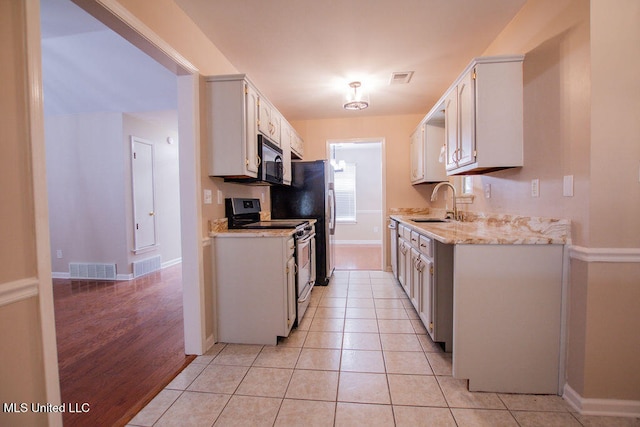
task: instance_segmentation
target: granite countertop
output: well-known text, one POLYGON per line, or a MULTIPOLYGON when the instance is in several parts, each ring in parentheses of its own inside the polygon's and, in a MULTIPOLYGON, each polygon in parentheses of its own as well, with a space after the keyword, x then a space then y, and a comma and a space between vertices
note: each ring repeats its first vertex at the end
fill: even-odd
POLYGON ((466 213, 463 221, 456 221, 429 223, 417 223, 410 220, 417 218, 434 218, 434 215, 414 214, 405 214, 391 215, 390 218, 397 220, 404 225, 425 235, 446 244, 566 244, 570 237, 570 221, 561 219, 555 219, 509 215, 490 215, 466 213))

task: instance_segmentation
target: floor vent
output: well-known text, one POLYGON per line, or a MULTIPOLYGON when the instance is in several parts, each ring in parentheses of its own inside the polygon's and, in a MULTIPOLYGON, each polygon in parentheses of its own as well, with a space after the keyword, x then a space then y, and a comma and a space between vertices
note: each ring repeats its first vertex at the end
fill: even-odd
POLYGON ((143 260, 133 262, 133 274, 135 278, 142 276, 161 269, 161 256, 159 255, 154 257, 143 260))
POLYGON ((116 264, 85 263, 70 263, 69 266, 70 279, 85 279, 108 280, 116 280, 116 264))

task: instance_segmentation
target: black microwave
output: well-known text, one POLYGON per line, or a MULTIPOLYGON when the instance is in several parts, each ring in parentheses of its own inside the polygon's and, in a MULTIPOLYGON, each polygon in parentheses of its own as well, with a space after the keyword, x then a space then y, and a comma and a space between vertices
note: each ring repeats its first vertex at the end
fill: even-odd
POLYGON ((258 151, 260 159, 261 159, 258 172, 259 177, 265 182, 275 184, 283 184, 283 150, 262 135, 258 135, 258 151))
POLYGON ((263 135, 259 134, 257 137, 257 152, 259 159, 257 178, 239 177, 227 177, 224 181, 259 185, 283 184, 283 150, 263 135))

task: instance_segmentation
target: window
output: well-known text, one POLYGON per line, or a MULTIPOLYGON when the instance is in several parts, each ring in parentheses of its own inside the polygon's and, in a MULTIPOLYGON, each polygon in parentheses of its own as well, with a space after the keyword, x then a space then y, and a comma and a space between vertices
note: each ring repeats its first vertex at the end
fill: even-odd
POLYGON ((345 163, 343 168, 336 170, 334 175, 336 202, 336 220, 340 222, 356 222, 356 163, 345 163))

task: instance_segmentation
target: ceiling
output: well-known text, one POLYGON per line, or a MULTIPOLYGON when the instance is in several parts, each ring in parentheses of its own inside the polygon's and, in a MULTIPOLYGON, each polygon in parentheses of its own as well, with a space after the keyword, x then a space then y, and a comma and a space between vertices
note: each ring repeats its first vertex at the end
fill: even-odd
POLYGON ((177 109, 177 81, 175 75, 85 12, 69 0, 41 0, 41 28, 44 107, 45 115, 73 114, 103 112, 121 112, 132 113, 156 111, 162 112, 159 117, 166 119, 164 112, 177 109))
MULTIPOLYGON (((268 0, 174 0, 191 18, 241 73, 245 73, 288 120, 426 113, 474 56, 480 56, 527 0, 268 0), (341 106, 350 81, 361 81, 370 96, 370 108, 360 111, 345 111, 341 106), (409 84, 389 84, 392 72, 415 72, 409 84)), ((175 109, 177 104, 176 81, 173 74, 89 15, 69 0, 41 0, 43 75, 46 113, 55 114, 101 111, 134 112, 175 109)))
POLYGON ((427 113, 472 58, 481 54, 521 8, 526 0, 328 0, 320 1, 268 0, 174 0, 191 18, 241 73, 246 73, 259 89, 289 120, 376 115, 427 113), (359 111, 345 111, 341 106, 350 81, 360 81, 370 94, 370 108, 359 111), (410 83, 389 85, 391 73, 415 71, 410 83))

